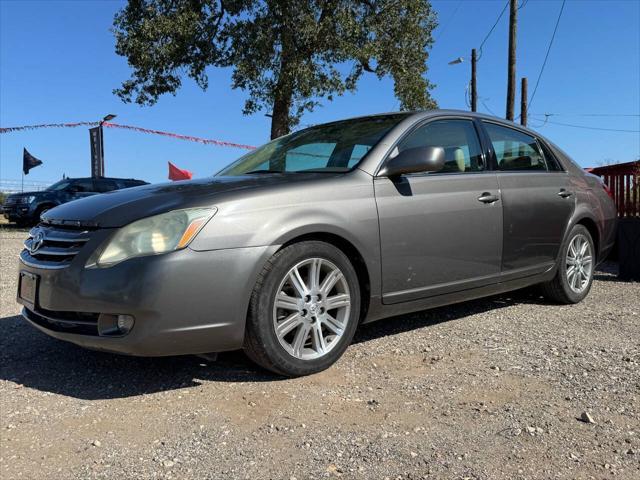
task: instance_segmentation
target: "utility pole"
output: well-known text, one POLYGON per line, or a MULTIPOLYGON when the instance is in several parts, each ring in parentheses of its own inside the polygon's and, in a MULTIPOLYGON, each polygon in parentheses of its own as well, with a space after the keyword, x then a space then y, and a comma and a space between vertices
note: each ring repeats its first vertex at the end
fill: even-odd
POLYGON ((527 103, 528 95, 527 91, 528 89, 527 80, 526 76, 521 79, 521 105, 520 122, 522 126, 527 126, 527 118, 528 114, 527 109, 527 103))
POLYGON ((472 49, 471 60, 471 112, 477 112, 477 91, 476 74, 476 70, 477 58, 476 49, 472 49))
POLYGON ((508 69, 507 101, 506 112, 506 118, 512 122, 514 119, 516 80, 516 43, 517 21, 518 0, 510 0, 509 33, 508 69))

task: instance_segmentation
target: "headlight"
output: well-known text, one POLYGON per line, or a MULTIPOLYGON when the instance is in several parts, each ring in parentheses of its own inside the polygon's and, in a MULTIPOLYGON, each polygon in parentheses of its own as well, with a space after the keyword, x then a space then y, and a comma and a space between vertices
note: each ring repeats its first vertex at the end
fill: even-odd
POLYGON ((130 258, 161 254, 185 248, 217 211, 215 208, 196 208, 173 211, 136 221, 122 228, 100 249, 87 262, 87 267, 108 267, 130 258))
POLYGON ((25 198, 24 203, 29 203, 33 202, 36 197, 34 196, 28 196, 26 197, 25 198))

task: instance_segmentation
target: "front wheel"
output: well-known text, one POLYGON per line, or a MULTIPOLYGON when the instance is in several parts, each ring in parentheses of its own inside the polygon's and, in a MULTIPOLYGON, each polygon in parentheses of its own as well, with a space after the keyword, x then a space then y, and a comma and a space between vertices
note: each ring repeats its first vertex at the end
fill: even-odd
POLYGON ((343 353, 352 340, 360 316, 360 289, 356 272, 346 255, 338 249, 327 243, 316 241, 308 241, 291 245, 279 251, 268 261, 259 277, 253 292, 248 315, 244 349, 249 357, 264 368, 285 376, 303 376, 321 371, 332 365, 343 353))
POLYGON ((572 304, 580 302, 587 296, 592 284, 595 265, 595 252, 593 240, 588 230, 582 225, 575 225, 570 232, 563 246, 556 275, 553 280, 542 285, 543 294, 548 298, 557 302, 567 304, 572 304))
POLYGON ((39 224, 41 220, 41 216, 48 211, 51 207, 47 205, 39 207, 36 211, 35 214, 31 222, 30 221, 31 225, 35 225, 39 224))

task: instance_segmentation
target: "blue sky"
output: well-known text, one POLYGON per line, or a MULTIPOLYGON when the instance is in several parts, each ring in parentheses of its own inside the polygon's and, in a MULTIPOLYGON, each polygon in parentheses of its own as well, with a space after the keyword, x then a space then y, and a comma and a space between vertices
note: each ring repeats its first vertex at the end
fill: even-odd
MULTIPOLYGON (((245 92, 230 89, 230 70, 210 69, 210 90, 203 92, 188 78, 176 96, 165 96, 152 108, 122 103, 111 91, 131 74, 125 60, 114 53, 114 39, 109 30, 115 12, 125 4, 121 1, 36 1, 0 0, 0 126, 5 127, 33 124, 95 120, 107 113, 116 113, 120 123, 221 140, 258 145, 268 140, 270 122, 262 113, 247 117, 241 113, 245 92)), ((538 130, 565 149, 584 167, 607 161, 629 161, 640 157, 640 134, 591 130, 557 125, 549 122, 640 131, 640 0, 567 0, 555 42, 531 110, 531 114, 558 113, 538 130), (623 114, 635 116, 587 116, 583 114, 623 114)), ((471 48, 478 47, 503 7, 505 0, 432 0, 440 20, 429 62, 429 79, 437 85, 433 93, 441 107, 465 109, 465 86, 469 77, 469 63, 451 66, 447 63, 460 55, 468 59, 471 48)), ((105 133, 106 174, 112 176, 135 177, 158 183, 167 177, 167 160, 193 171, 197 177, 209 175, 244 152, 239 150, 211 146, 111 129, 105 133)), ((54 181, 63 176, 89 176, 89 140, 86 128, 71 129, 49 129, 0 135, 0 179, 20 179, 22 146, 46 163, 29 174, 27 180, 54 181)), ((529 0, 519 13, 517 76, 527 76, 532 92, 561 4, 560 0, 529 0)), ((392 82, 368 76, 360 82, 358 92, 340 97, 304 117, 301 123, 310 124, 364 114, 396 110, 399 104, 393 97, 392 82)), ((506 13, 485 45, 478 69, 480 112, 490 110, 503 117, 506 92, 507 17, 506 13)), ((532 126, 542 125, 541 117, 533 117, 532 126)))

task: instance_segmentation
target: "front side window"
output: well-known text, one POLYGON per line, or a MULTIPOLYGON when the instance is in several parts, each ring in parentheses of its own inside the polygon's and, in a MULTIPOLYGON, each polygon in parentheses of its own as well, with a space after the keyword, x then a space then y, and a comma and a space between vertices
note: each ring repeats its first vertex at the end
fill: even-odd
POLYGON ((538 144, 535 138, 522 132, 492 123, 485 122, 484 126, 490 138, 496 158, 498 171, 547 171, 547 166, 538 144))
POLYGON ((362 118, 315 126, 278 138, 249 153, 219 172, 216 176, 227 176, 266 173, 336 172, 346 172, 357 165, 367 152, 381 140, 388 132, 408 115, 400 113, 362 118))
POLYGON ((428 123, 417 128, 401 141, 391 154, 391 158, 404 150, 420 147, 440 147, 444 149, 445 155, 445 161, 443 169, 439 173, 455 173, 476 172, 484 170, 484 165, 481 148, 473 122, 468 120, 451 119, 453 120, 439 120, 428 123))
POLYGON ((117 186, 115 182, 108 180, 94 180, 94 191, 96 192, 103 193, 115 190, 117 189, 117 186))
POLYGON ((71 188, 73 191, 80 192, 95 192, 93 182, 89 179, 83 179, 81 180, 77 180, 72 183, 71 188))

